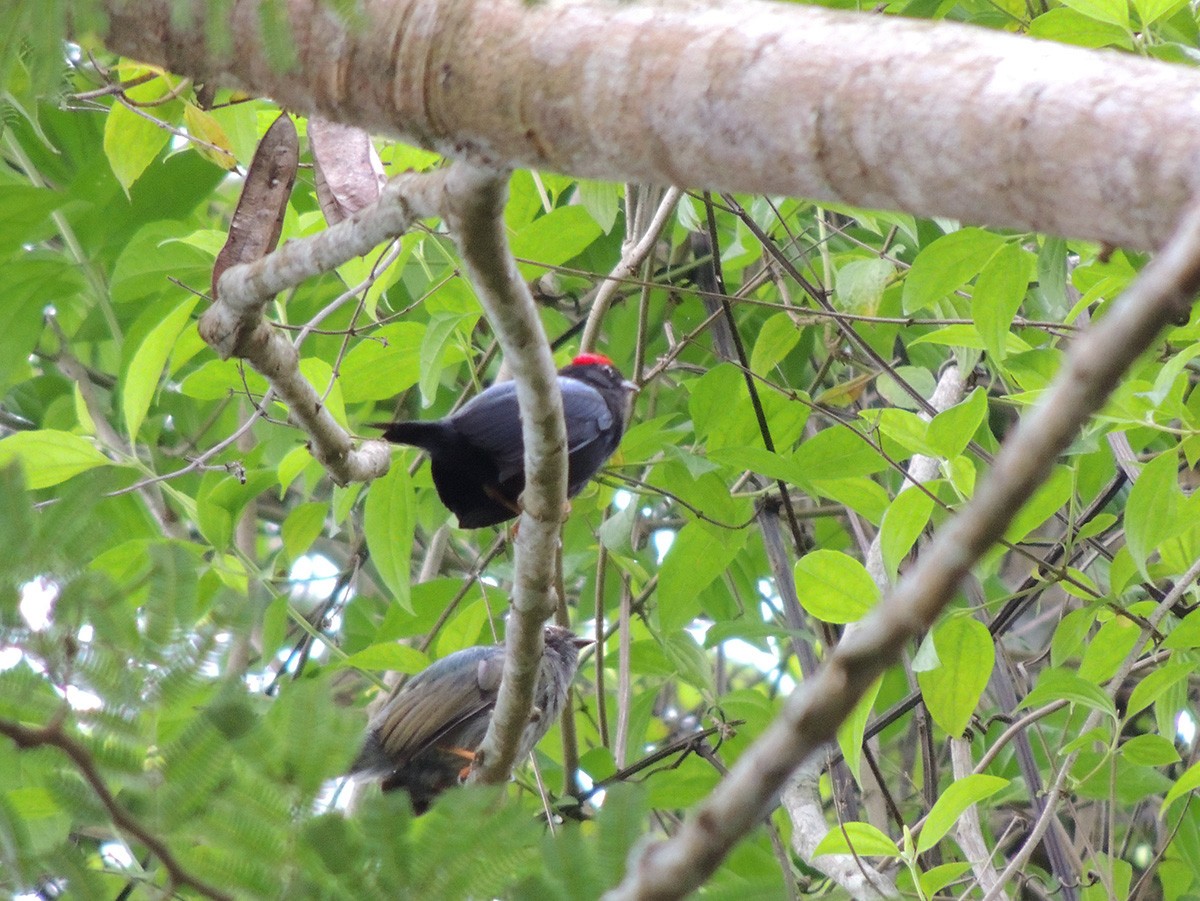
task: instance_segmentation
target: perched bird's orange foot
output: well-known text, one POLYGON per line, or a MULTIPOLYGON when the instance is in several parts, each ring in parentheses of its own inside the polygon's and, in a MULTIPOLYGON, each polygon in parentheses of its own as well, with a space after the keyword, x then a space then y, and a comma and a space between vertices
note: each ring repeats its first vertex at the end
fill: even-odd
POLYGON ((464 748, 456 747, 441 747, 440 750, 451 755, 459 757, 466 761, 466 763, 459 772, 458 778, 460 782, 465 782, 472 768, 478 759, 481 759, 481 755, 477 753, 464 748))

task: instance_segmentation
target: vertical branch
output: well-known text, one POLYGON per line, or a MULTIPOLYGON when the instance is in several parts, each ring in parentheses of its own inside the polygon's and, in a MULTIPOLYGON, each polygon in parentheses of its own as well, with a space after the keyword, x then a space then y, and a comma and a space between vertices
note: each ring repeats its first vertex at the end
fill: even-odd
POLYGON ((661 232, 673 213, 683 193, 681 189, 672 186, 666 193, 645 232, 638 237, 634 222, 627 222, 630 232, 620 260, 599 289, 587 319, 581 341, 581 349, 586 352, 595 349, 603 319, 623 281, 635 275, 645 260, 649 258, 661 232))
POLYGON ((521 738, 533 706, 534 690, 543 648, 543 623, 552 615, 557 604, 555 564, 566 496, 566 432, 553 357, 532 297, 519 274, 505 238, 502 215, 507 193, 507 175, 459 162, 447 170, 443 200, 445 222, 457 241, 466 271, 492 325, 517 389, 525 451, 526 483, 516 545, 514 583, 503 676, 492 722, 480 750, 480 759, 474 778, 490 784, 506 780, 511 772, 521 738))

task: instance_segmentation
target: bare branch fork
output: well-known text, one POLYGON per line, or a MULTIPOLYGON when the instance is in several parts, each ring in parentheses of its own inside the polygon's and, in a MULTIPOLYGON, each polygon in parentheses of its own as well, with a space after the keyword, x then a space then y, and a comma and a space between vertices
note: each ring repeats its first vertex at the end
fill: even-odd
POLYGON ((276 395, 288 405, 292 419, 309 434, 312 453, 338 484, 375 479, 387 472, 391 460, 387 443, 369 440, 356 449, 352 437, 333 418, 315 388, 300 373, 298 351, 288 339, 263 318, 264 307, 277 294, 366 253, 382 243, 404 233, 417 217, 437 215, 441 181, 445 174, 444 170, 425 174, 403 174, 388 182, 376 203, 348 219, 311 238, 294 241, 252 263, 232 266, 220 277, 218 299, 199 320, 200 335, 224 358, 235 356, 244 359, 268 380, 276 395))
POLYGON ((1072 345, 1061 371, 1031 413, 1019 423, 970 503, 937 533, 914 567, 856 630, 841 642, 816 677, 795 690, 783 711, 669 841, 641 846, 634 852, 624 881, 606 897, 610 899, 676 899, 699 887, 714 872, 730 849, 775 805, 789 774, 835 735, 840 724, 875 677, 896 661, 905 643, 929 627, 954 596, 962 580, 984 552, 1001 537, 1017 511, 1047 477, 1057 456, 1065 450, 1086 420, 1102 406, 1127 369, 1167 325, 1189 311, 1191 300, 1200 289, 1200 203, 1192 203, 1167 244, 1107 314, 1072 345))

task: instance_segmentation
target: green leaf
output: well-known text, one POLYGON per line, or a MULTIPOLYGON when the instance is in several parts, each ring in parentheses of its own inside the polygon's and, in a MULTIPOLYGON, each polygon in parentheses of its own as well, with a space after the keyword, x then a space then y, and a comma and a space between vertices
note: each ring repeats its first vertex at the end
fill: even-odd
POLYGON ((103 146, 113 172, 122 186, 127 192, 166 145, 171 133, 162 125, 132 111, 120 103, 114 103, 106 117, 103 146))
MULTIPOLYGON (((79 268, 60 258, 41 258, 30 253, 4 263, 4 300, 0 307, 0 334, 5 338, 0 343, 0 392, 32 376, 30 358, 45 328, 44 313, 48 298, 53 298, 56 306, 70 303, 84 291, 84 282, 79 268)), ((11 221, 5 208, 6 188, 0 187, 0 258, 13 251, 31 237, 11 221), (10 249, 2 246, 11 228, 13 244, 10 249)), ((49 214, 40 211, 36 214, 44 221, 49 214)))
POLYGON ((536 260, 539 264, 519 263, 522 276, 527 279, 541 276, 548 267, 564 264, 581 253, 602 234, 600 225, 583 206, 567 206, 553 209, 513 235, 510 242, 513 255, 519 259, 536 260))
POLYGON ((1110 46, 1117 46, 1132 50, 1132 41, 1128 32, 1121 27, 1097 20, 1065 7, 1057 7, 1036 17, 1033 21, 1028 32, 1030 36, 1079 46, 1095 48, 1110 46))
MULTIPOLYGON (((688 406, 697 438, 706 439, 713 430, 723 426, 727 428, 731 404, 740 403, 748 399, 743 375, 729 363, 720 363, 691 384, 688 406)), ((724 441, 723 447, 734 442, 724 441)))
POLYGON ((921 873, 920 878, 920 885, 925 898, 934 898, 946 886, 960 877, 971 869, 970 862, 952 862, 933 867, 921 873))
POLYGON ((325 519, 329 512, 329 504, 324 501, 296 505, 289 513, 280 530, 285 554, 291 560, 295 560, 308 551, 312 544, 324 529, 325 519))
POLYGON ((861 563, 845 554, 830 550, 820 549, 806 554, 797 561, 794 573, 798 595, 802 605, 809 614, 826 622, 841 624, 858 621, 879 601, 879 589, 861 563))
MULTIPOLYGON (((443 657, 469 646, 482 643, 480 636, 489 618, 489 608, 485 600, 481 599, 460 609, 440 631, 436 645, 437 657, 443 657)), ((485 640, 489 642, 493 641, 493 633, 490 629, 485 640)))
POLYGON ((1129 26, 1129 19, 1128 0, 1063 0, 1063 5, 1075 10, 1083 15, 1101 22, 1106 22, 1127 30, 1129 26))
POLYGON ((22 465, 28 487, 35 490, 56 485, 92 468, 113 464, 110 460, 85 439, 67 432, 55 430, 38 430, 14 433, 0 440, 0 469, 16 461, 22 465))
POLYGON ((995 651, 991 634, 983 624, 969 616, 953 616, 934 629, 933 640, 941 666, 917 673, 917 678, 927 707, 936 724, 953 737, 962 736, 989 680, 995 660, 995 651))
POLYGON ((1041 673, 1034 688, 1018 703, 1018 709, 1033 708, 1059 700, 1063 700, 1097 710, 1116 720, 1116 710, 1111 698, 1094 684, 1083 679, 1073 673, 1059 669, 1048 669, 1041 673))
MULTIPOLYGON (((972 325, 953 324, 935 329, 909 341, 908 346, 928 344, 957 347, 978 350, 986 349, 982 338, 972 325)), ((1031 350, 1031 346, 1016 334, 1010 331, 1005 337, 1005 355, 1023 354, 1031 350)))
POLYGON ((360 342, 348 352, 339 369, 339 381, 344 399, 348 403, 389 399, 417 384, 422 375, 421 366, 421 351, 424 341, 425 327, 413 322, 401 322, 382 327, 372 334, 372 340, 360 342))
POLYGON ((971 774, 957 780, 941 793, 928 813, 917 843, 917 853, 924 853, 934 847, 949 831, 969 807, 993 795, 1009 785, 1010 780, 986 774, 971 774))
POLYGON ((212 255, 190 244, 177 240, 178 227, 161 221, 151 221, 124 244, 113 270, 110 289, 113 301, 120 304, 160 297, 166 292, 183 292, 169 281, 173 278, 186 283, 207 285, 210 279, 213 262, 212 255))
POLYGON ((939 238, 922 249, 915 259, 905 279, 901 303, 904 314, 909 315, 938 303, 976 276, 1006 241, 995 233, 976 228, 964 228, 939 238))
POLYGON ((1159 455, 1145 465, 1130 490, 1125 512, 1126 544, 1133 559, 1145 579, 1150 580, 1147 568, 1147 560, 1166 540, 1178 534, 1189 523, 1181 521, 1182 493, 1178 482, 1176 453, 1173 449, 1159 455))
POLYGON ((792 458, 793 463, 807 480, 838 479, 869 475, 888 469, 889 463, 862 436, 848 426, 835 426, 823 430, 801 444, 792 458))
POLYGON ((751 355, 750 367, 753 372, 765 375, 785 358, 798 344, 802 336, 802 329, 794 323, 789 315, 781 312, 770 317, 762 324, 751 355))
POLYGON ((283 644, 289 622, 289 595, 281 594, 268 604, 263 615, 262 638, 262 648, 265 657, 271 657, 283 644))
POLYGON ((410 596, 410 567, 415 525, 415 502, 411 480, 405 466, 394 463, 386 475, 372 483, 367 494, 364 516, 364 530, 373 563, 395 602, 407 611, 412 612, 410 596))
POLYGON ((882 683, 882 678, 875 680, 856 704, 854 709, 837 729, 837 741, 845 762, 856 782, 861 786, 861 764, 863 752, 863 738, 868 720, 872 711, 882 683))
POLYGON ((1125 713, 1126 719, 1131 719, 1139 712, 1152 704, 1173 687, 1189 677, 1194 671, 1194 666, 1189 662, 1171 662, 1159 669, 1153 670, 1135 686, 1129 697, 1125 713))
POLYGON ((1200 352, 1200 343, 1196 343, 1175 353, 1159 370, 1155 378, 1153 390, 1146 392, 1141 392, 1138 396, 1147 398, 1153 406, 1161 406, 1171 393, 1175 385, 1187 366, 1200 352))
POLYGON ((1149 25, 1158 20, 1169 16, 1186 5, 1186 0, 1134 0, 1134 6, 1144 26, 1149 25))
MULTIPOLYGON (((21 184, 0 184, 0 257, 7 257, 27 244, 32 244, 51 233, 54 226, 50 218, 55 209, 65 202, 66 196, 50 189, 21 184)), ((13 264, 6 262, 6 280, 8 266, 13 264)))
POLYGON ((1043 236, 1036 260, 1037 291, 1047 309, 1055 311, 1055 315, 1065 315, 1071 305, 1066 289, 1069 250, 1065 240, 1056 236, 1043 236))
POLYGON ((709 459, 723 464, 758 473, 762 475, 796 485, 806 484, 806 480, 800 467, 796 465, 791 457, 759 447, 736 447, 724 446, 710 450, 709 459))
POLYGON ((1003 360, 1008 354, 1008 340, 1013 319, 1023 300, 1029 283, 1030 268, 1027 254, 1018 244, 1004 244, 986 264, 978 277, 972 296, 972 315, 985 351, 995 360, 1003 360))
POLYGON ((1174 764, 1180 760, 1180 756, 1172 742, 1160 735, 1152 734, 1134 735, 1120 745, 1120 754, 1131 764, 1156 767, 1174 764))
POLYGON ((237 393, 248 391, 260 395, 267 390, 268 384, 265 378, 237 359, 210 360, 202 364, 183 379, 179 389, 182 395, 199 400, 220 400, 237 393))
POLYGON ((702 648, 688 631, 677 629, 666 633, 662 640, 663 651, 679 676, 689 684, 706 693, 711 693, 713 689, 712 674, 712 667, 702 648))
POLYGON ((927 432, 927 439, 937 450, 939 456, 948 459, 954 458, 964 451, 983 421, 987 411, 987 391, 982 388, 976 388, 964 401, 936 415, 929 424, 927 432))
POLYGON ((1163 649, 1178 650, 1188 650, 1200 647, 1200 610, 1194 610, 1185 616, 1183 620, 1171 630, 1162 644, 1163 649))
POLYGON ((880 373, 875 382, 875 387, 882 399, 888 404, 914 412, 920 410, 921 406, 909 392, 910 389, 920 397, 926 399, 931 398, 936 390, 936 378, 929 368, 915 365, 900 365, 893 368, 892 373, 880 373))
POLYGON ((460 323, 469 331, 479 316, 471 314, 466 315, 455 313, 436 313, 432 317, 423 337, 420 354, 420 388, 423 406, 428 407, 433 403, 446 359, 450 350, 455 346, 455 336, 460 323))
POLYGON ((411 674, 421 671, 431 664, 428 656, 415 648, 392 641, 374 644, 330 665, 336 667, 351 667, 363 670, 393 672, 411 674))
POLYGON ((686 627, 700 610, 698 594, 721 575, 740 550, 745 540, 745 532, 713 532, 700 523, 694 522, 686 525, 677 533, 660 568, 658 590, 660 626, 668 634, 686 627))
POLYGON ((1178 800, 1200 787, 1200 762, 1189 767, 1176 781, 1164 798, 1160 811, 1160 816, 1164 816, 1169 808, 1178 800))
POLYGON ((886 288, 895 275, 895 266, 890 260, 877 258, 853 260, 843 265, 837 270, 834 287, 834 298, 839 310, 862 315, 876 315, 886 288))
POLYGON ((1062 618, 1055 629, 1051 645, 1051 665, 1059 666, 1076 655, 1084 645, 1096 617, 1095 609, 1086 607, 1071 611, 1062 618))
POLYGON ((886 571, 893 582, 897 576, 899 565, 912 548, 928 523, 934 507, 934 500, 923 491, 914 487, 910 487, 900 493, 888 507, 880 527, 880 546, 886 571))
POLYGON ((856 856, 875 856, 900 857, 900 850, 891 839, 879 829, 868 823, 862 822, 847 822, 833 828, 818 844, 813 851, 814 858, 827 854, 849 854, 853 851, 856 856))
POLYGON ((1035 528, 1039 526, 1067 503, 1070 498, 1072 490, 1072 478, 1069 470, 1061 466, 1055 468, 1044 484, 1035 492, 1033 496, 1017 513, 1005 534, 1005 539, 1014 543, 1022 540, 1035 528))
POLYGON ((344 401, 339 381, 334 379, 331 365, 320 357, 305 357, 299 361, 299 372, 314 388, 327 410, 341 426, 348 427, 344 401))
POLYGON ((910 453, 938 456, 938 449, 927 440, 928 423, 915 413, 897 408, 886 408, 878 410, 869 410, 864 412, 864 417, 874 417, 880 432, 899 444, 910 453))
POLYGON ((1079 678, 1100 684, 1112 677, 1140 639, 1140 627, 1125 617, 1115 617, 1102 625, 1094 638, 1086 646, 1078 671, 1079 678))
POLYGON ((812 482, 810 487, 813 493, 849 507, 872 523, 877 525, 881 523, 886 510, 892 501, 884 488, 876 482, 864 477, 841 479, 826 479, 812 482))
POLYGON ((314 465, 315 461, 307 447, 300 446, 294 448, 282 457, 277 468, 280 491, 280 497, 285 496, 288 489, 296 478, 300 476, 310 465, 314 465))
POLYGON ((580 202, 606 235, 611 233, 620 209, 621 187, 615 183, 580 179, 577 183, 577 191, 580 202))
POLYGON ((125 374, 122 389, 122 404, 127 433, 132 441, 136 442, 137 436, 170 355, 181 333, 190 321, 190 315, 199 299, 195 297, 190 297, 165 316, 146 336, 131 360, 125 374))

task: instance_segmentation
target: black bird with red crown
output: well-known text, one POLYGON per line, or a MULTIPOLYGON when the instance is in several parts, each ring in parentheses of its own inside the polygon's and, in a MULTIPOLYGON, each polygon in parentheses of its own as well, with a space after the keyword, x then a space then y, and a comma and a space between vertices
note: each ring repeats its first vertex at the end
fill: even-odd
MULTIPOLYGON (((391 442, 419 447, 429 454, 434 484, 443 503, 457 516, 460 527, 471 529, 495 525, 515 518, 520 512, 519 499, 525 485, 524 450, 515 382, 507 381, 489 387, 445 419, 430 421, 407 421, 382 425, 384 438, 391 442)), ((586 352, 558 371, 558 381, 563 403, 568 449, 568 497, 576 496, 616 450, 624 430, 637 386, 625 379, 607 356, 586 352)))

